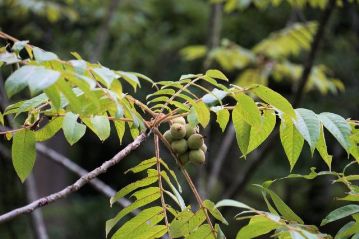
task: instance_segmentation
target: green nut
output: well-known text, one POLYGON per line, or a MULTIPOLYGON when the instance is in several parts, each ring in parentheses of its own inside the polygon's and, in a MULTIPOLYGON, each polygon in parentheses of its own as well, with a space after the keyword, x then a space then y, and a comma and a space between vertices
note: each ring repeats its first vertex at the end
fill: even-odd
POLYGON ((189 151, 189 161, 195 164, 203 164, 205 161, 205 155, 203 151, 199 149, 195 150, 193 150, 189 151))
POLYGON ((174 152, 178 154, 182 154, 186 152, 188 148, 187 141, 184 139, 179 139, 181 140, 176 140, 171 143, 171 147, 174 152))
POLYGON ((180 139, 184 138, 186 134, 186 130, 184 125, 182 124, 176 123, 172 125, 170 129, 171 134, 174 140, 175 139, 180 139))
POLYGON ((203 136, 200 134, 194 134, 190 136, 187 141, 188 141, 188 147, 191 149, 200 149, 200 148, 203 144, 204 143, 203 136))

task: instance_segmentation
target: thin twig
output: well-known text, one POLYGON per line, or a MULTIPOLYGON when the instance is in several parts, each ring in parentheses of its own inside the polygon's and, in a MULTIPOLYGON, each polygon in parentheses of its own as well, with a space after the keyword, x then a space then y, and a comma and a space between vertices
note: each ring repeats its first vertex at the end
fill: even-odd
POLYGON ((93 170, 79 179, 73 184, 67 187, 60 191, 39 199, 27 205, 13 210, 0 216, 0 223, 7 221, 16 217, 23 214, 31 213, 36 209, 58 200, 66 197, 72 193, 77 191, 81 188, 99 175, 105 173, 108 169, 117 164, 124 158, 129 155, 129 154, 140 146, 142 142, 144 142, 147 137, 146 133, 141 133, 137 138, 118 153, 111 159, 105 162, 99 167, 93 170))
POLYGON ((163 193, 164 191, 162 183, 161 168, 160 156, 159 141, 158 135, 154 134, 155 153, 156 159, 156 163, 158 176, 159 184, 161 199, 161 204, 163 209, 165 224, 166 225, 169 238, 171 239, 171 237, 169 233, 169 224, 167 214, 167 208, 164 197, 163 193))
MULTIPOLYGON (((37 144, 36 147, 37 151, 44 155, 48 159, 52 161, 81 177, 89 173, 88 172, 88 171, 84 169, 74 162, 68 158, 52 149, 43 144, 37 144)), ((108 185, 104 183, 104 182, 97 178, 95 178, 89 182, 90 185, 94 187, 97 191, 110 198, 115 195, 116 191, 108 185)), ((119 199, 118 202, 122 207, 126 207, 130 205, 131 203, 130 201, 124 198, 123 199, 119 199)), ((139 213, 136 210, 135 215, 139 213)))

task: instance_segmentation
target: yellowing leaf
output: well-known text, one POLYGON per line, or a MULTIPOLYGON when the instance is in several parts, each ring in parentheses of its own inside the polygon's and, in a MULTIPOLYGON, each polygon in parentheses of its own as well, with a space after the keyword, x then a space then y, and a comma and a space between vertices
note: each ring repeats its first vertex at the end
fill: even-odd
POLYGON ((206 71, 206 75, 212 78, 228 81, 228 79, 222 72, 218 70, 211 69, 206 71))
POLYGON ((257 126, 261 124, 261 121, 260 112, 257 106, 251 97, 248 96, 242 93, 238 94, 237 94, 235 98, 236 98, 239 107, 237 108, 241 114, 243 119, 249 124, 252 126, 257 126))
POLYGON ((299 157, 303 147, 304 143, 304 139, 295 127, 292 121, 289 117, 284 117, 282 120, 280 127, 280 139, 286 155, 288 159, 290 165, 290 169, 292 170, 296 163, 299 157))
POLYGON ((217 121, 222 130, 223 133, 228 123, 230 115, 229 111, 226 109, 222 109, 220 110, 216 113, 217 115, 217 121))
POLYGON ((205 103, 201 101, 197 102, 193 105, 193 107, 196 113, 198 121, 204 128, 208 125, 210 118, 210 112, 205 103))
POLYGON ((296 115, 292 106, 288 101, 287 99, 286 99, 278 93, 265 86, 261 85, 257 85, 253 87, 252 91, 260 98, 265 102, 273 106, 282 112, 289 115, 291 117, 296 119, 296 115))
POLYGON ((62 127, 63 121, 64 119, 60 117, 58 118, 56 118, 48 122, 44 127, 39 130, 35 131, 35 135, 37 143, 38 142, 45 141, 53 137, 62 127))

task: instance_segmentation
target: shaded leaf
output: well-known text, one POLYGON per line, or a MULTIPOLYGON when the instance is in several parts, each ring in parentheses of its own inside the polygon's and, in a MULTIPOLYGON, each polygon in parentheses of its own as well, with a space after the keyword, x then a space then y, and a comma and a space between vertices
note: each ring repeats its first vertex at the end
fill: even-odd
POLYGON ((69 143, 71 145, 75 144, 75 143, 83 137, 86 131, 86 126, 77 122, 78 116, 72 113, 73 112, 67 112, 65 116, 63 122, 62 128, 66 139, 69 143))
POLYGON ((26 181, 25 180, 31 172, 35 162, 36 156, 36 148, 35 133, 29 129, 25 129, 19 131, 14 134, 12 148, 12 161, 16 172, 22 182, 26 181))
POLYGON ((35 137, 37 142, 40 142, 45 141, 53 137, 62 127, 64 118, 58 117, 60 118, 57 118, 53 119, 47 123, 44 127, 39 130, 35 131, 35 137))
POLYGON ((252 90, 255 94, 265 102, 273 106, 282 112, 289 115, 290 117, 295 118, 296 118, 296 114, 292 106, 288 101, 287 99, 286 99, 278 93, 274 91, 269 88, 262 85, 255 85, 252 90))
POLYGON ((334 221, 341 219, 348 216, 352 215, 356 213, 359 213, 359 205, 351 204, 350 205, 346 205, 335 210, 331 212, 322 220, 321 225, 322 226, 334 221))

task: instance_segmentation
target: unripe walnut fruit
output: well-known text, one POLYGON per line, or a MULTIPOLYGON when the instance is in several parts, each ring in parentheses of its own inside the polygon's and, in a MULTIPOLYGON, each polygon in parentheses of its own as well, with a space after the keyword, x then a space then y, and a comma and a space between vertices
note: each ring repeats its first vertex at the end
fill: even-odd
POLYGON ((186 136, 184 137, 188 138, 192 135, 196 133, 196 128, 191 126, 190 124, 186 124, 185 126, 186 132, 186 136))
POLYGON ((204 144, 199 148, 205 153, 207 152, 207 146, 208 145, 204 144))
POLYGON ((179 139, 181 140, 176 140, 172 142, 171 146, 174 152, 178 154, 182 154, 186 152, 188 148, 187 141, 184 139, 179 139))
POLYGON ((172 124, 174 124, 178 123, 184 125, 186 124, 186 121, 184 117, 179 117, 175 118, 171 120, 172 124))
POLYGON ((163 135, 166 140, 167 140, 170 145, 173 141, 174 140, 172 135, 170 131, 171 130, 167 130, 163 135))
POLYGON ((184 138, 186 134, 186 130, 184 125, 177 123, 176 123, 172 125, 170 129, 171 134, 174 140, 175 139, 182 139, 184 138))
POLYGON ((192 163, 199 164, 203 164, 205 161, 205 155, 203 151, 199 149, 195 150, 193 150, 189 151, 189 159, 192 163))
POLYGON ((184 153, 179 156, 179 161, 180 161, 182 165, 184 165, 189 162, 189 153, 187 152, 184 153))
POLYGON ((203 144, 204 143, 203 136, 200 134, 194 134, 190 136, 187 141, 188 141, 188 147, 191 149, 200 149, 200 148, 203 144))

